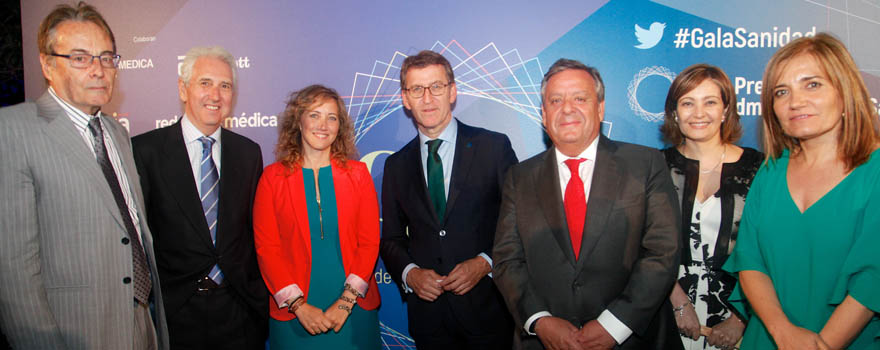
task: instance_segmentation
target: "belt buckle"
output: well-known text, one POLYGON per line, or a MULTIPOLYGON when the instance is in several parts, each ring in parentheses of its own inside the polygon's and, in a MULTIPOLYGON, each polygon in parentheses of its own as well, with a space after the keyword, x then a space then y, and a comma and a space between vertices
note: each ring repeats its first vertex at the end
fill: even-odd
POLYGON ((197 291, 200 292, 206 292, 212 289, 213 288, 205 288, 203 287, 205 283, 210 283, 209 281, 209 277, 205 276, 206 277, 203 277, 197 281, 197 291))

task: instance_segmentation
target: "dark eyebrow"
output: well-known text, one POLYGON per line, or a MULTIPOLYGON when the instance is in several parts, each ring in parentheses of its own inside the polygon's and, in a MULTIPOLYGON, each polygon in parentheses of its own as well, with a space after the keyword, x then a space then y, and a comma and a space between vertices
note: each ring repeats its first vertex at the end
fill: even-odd
MULTIPOLYGON (((87 54, 91 54, 88 50, 77 48, 70 50, 70 53, 75 53, 80 54, 78 53, 87 54)), ((109 50, 105 50, 97 55, 98 56, 106 54, 115 54, 114 52, 109 50)))

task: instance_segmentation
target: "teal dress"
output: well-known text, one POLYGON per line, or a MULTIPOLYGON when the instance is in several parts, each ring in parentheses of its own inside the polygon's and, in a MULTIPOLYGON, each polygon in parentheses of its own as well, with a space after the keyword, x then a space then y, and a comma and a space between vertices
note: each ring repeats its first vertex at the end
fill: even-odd
MULTIPOLYGON (((318 180, 321 197, 321 207, 317 201, 313 169, 302 168, 307 206, 312 256, 311 272, 307 300, 308 304, 324 310, 331 306, 341 295, 346 277, 343 265, 340 247, 336 201, 331 166, 319 168, 318 180)), ((377 310, 364 310, 356 305, 338 334, 331 330, 325 333, 312 336, 301 326, 297 318, 290 321, 280 321, 270 318, 270 349, 317 349, 321 350, 340 349, 381 349, 377 310)))
MULTIPOLYGON (((771 279, 783 311, 793 324, 818 333, 822 329, 836 307, 848 294, 872 311, 880 311, 880 209, 880 150, 873 152, 868 162, 858 167, 818 201, 801 213, 790 196, 786 176, 790 153, 786 150, 779 159, 767 163, 758 171, 747 198, 737 244, 723 269, 732 272, 754 270, 766 274, 771 279)), ((776 349, 775 343, 758 316, 750 318, 743 337, 741 349, 776 349)), ((880 349, 880 319, 876 314, 847 349, 880 349)), ((729 300, 741 311, 746 310, 748 304, 738 284, 729 300)))

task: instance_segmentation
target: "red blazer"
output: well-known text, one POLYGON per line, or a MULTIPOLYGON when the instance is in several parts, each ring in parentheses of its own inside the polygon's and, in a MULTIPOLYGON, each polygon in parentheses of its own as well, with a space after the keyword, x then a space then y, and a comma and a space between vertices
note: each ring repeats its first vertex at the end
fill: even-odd
MULTIPOLYGON (((258 184, 254 206, 254 228, 256 252, 261 272, 266 285, 272 295, 288 286, 296 284, 308 299, 311 265, 311 246, 305 194, 303 186, 303 174, 301 169, 290 170, 280 163, 276 162, 266 167, 258 184)), ((346 276, 353 274, 368 282, 368 287, 365 298, 358 298, 357 304, 364 309, 373 310, 380 304, 380 297, 373 273, 378 255, 380 236, 380 229, 377 196, 372 178, 364 163, 352 160, 347 161, 348 169, 343 168, 335 159, 331 164, 338 213, 341 255, 346 276)), ((295 315, 282 308, 272 300, 270 304, 270 315, 277 320, 285 321, 294 319, 295 315)), ((340 279, 339 288, 341 293, 345 279, 340 279)))

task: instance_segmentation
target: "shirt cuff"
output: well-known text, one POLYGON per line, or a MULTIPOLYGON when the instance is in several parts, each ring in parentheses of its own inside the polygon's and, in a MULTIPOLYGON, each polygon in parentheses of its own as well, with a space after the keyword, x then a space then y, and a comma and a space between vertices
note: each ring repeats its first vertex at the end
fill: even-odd
POLYGON ((601 313, 597 319, 598 323, 614 338, 617 344, 621 344, 627 340, 632 333, 632 330, 623 323, 608 310, 606 309, 601 313))
POLYGON ((349 274, 345 282, 345 283, 350 285, 352 287, 358 292, 357 296, 362 298, 365 297, 367 290, 369 286, 368 283, 358 276, 354 274, 349 274))
POLYGON ((402 285, 405 293, 412 293, 413 291, 407 284, 406 282, 407 276, 410 270, 414 268, 418 268, 418 265, 414 264, 415 263, 411 263, 407 265, 403 271, 402 276, 402 285))
POLYGON ((541 311, 534 314, 525 321, 524 328, 525 330, 529 335, 536 336, 537 334, 530 331, 532 324, 538 320, 539 318, 544 317, 553 316, 547 311, 541 311))
POLYGON ((491 278, 493 278, 493 274, 492 274, 491 270, 493 267, 493 260, 485 253, 481 253, 477 256, 479 256, 486 260, 488 263, 490 267, 490 271, 487 275, 491 278))
POLYGON ((304 294, 300 288, 296 284, 292 284, 285 287, 273 295, 273 297, 279 309, 288 307, 288 303, 293 300, 301 296, 304 296, 304 294))

